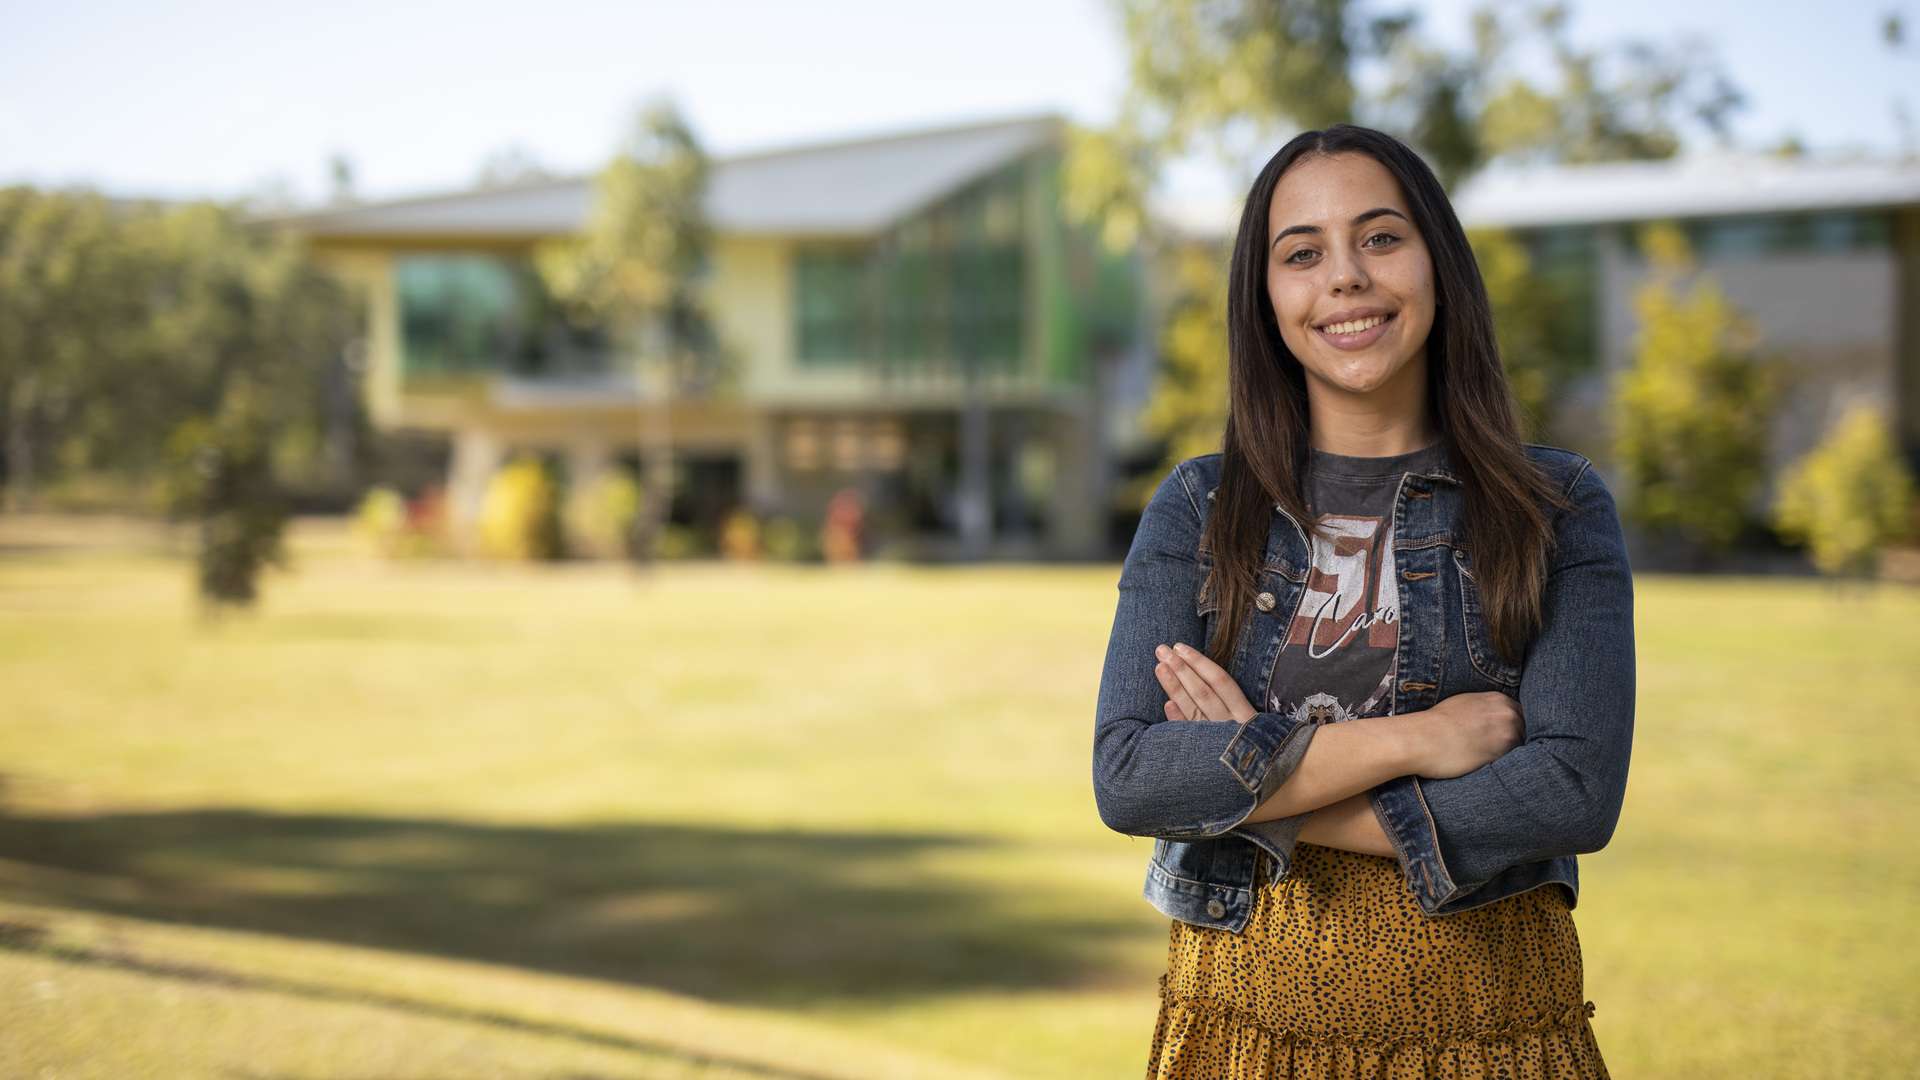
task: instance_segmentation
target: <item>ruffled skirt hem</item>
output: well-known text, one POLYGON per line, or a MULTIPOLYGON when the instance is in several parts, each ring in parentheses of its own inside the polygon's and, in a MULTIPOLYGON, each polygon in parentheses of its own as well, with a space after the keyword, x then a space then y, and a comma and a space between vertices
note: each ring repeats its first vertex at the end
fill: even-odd
POLYGON ((1275 1077, 1319 1080, 1610 1080, 1588 1018, 1594 1014, 1595 1004, 1588 1000, 1534 1020, 1512 1022, 1458 1037, 1437 1040, 1418 1036, 1393 1039, 1366 1040, 1278 1028, 1230 1005, 1202 998, 1177 997, 1169 993, 1162 975, 1160 1008, 1153 1035, 1148 1080, 1268 1080, 1275 1077))

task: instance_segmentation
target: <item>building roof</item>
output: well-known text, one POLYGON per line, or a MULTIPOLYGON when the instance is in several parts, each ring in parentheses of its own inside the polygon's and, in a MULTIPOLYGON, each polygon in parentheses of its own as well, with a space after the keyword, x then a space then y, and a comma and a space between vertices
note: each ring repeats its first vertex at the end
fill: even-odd
POLYGON ((1469 179, 1453 199, 1465 225, 1535 226, 1652 220, 1656 218, 1785 213, 1807 211, 1891 207, 1920 203, 1920 161, 1791 159, 1772 155, 1733 152, 1695 154, 1662 161, 1637 161, 1583 165, 1487 170, 1469 179))
MULTIPOLYGON (((1895 207, 1920 204, 1920 161, 1792 159, 1753 153, 1713 152, 1655 161, 1489 168, 1468 179, 1451 197, 1465 226, 1546 227, 1676 218, 1895 207)), ((1161 206, 1159 216, 1177 231, 1196 238, 1231 236, 1238 223, 1242 197, 1184 201, 1161 206)))
MULTIPOLYGON (((791 146, 713 159, 705 205, 708 222, 719 232, 861 236, 873 234, 973 180, 1061 136, 1065 121, 1053 113, 791 146)), ((407 236, 538 238, 577 231, 584 225, 591 200, 591 175, 274 216, 265 220, 319 237, 352 238, 407 236)))

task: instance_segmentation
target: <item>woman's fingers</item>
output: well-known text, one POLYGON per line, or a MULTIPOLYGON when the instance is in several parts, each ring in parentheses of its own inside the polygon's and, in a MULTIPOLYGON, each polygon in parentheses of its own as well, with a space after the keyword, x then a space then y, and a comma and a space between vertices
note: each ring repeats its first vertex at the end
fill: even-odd
POLYGON ((1229 673, 1201 651, 1177 642, 1170 650, 1177 675, 1202 710, 1201 714, 1210 719, 1242 721, 1255 714, 1238 684, 1229 673))
POLYGON ((1175 670, 1178 660, 1169 653, 1167 658, 1155 666, 1155 675, 1169 699, 1168 704, 1170 710, 1177 710, 1181 715, 1174 715, 1169 711, 1168 719, 1184 719, 1198 715, 1195 704, 1190 694, 1177 675, 1175 670))
MULTIPOLYGON (((1191 718, 1223 721, 1232 718, 1227 702, 1221 698, 1217 689, 1195 665, 1196 654, 1189 652, 1183 655, 1178 649, 1163 646, 1162 660, 1171 669, 1190 704, 1182 703, 1191 718)), ((1205 662, 1204 657, 1198 657, 1199 662, 1205 662)))

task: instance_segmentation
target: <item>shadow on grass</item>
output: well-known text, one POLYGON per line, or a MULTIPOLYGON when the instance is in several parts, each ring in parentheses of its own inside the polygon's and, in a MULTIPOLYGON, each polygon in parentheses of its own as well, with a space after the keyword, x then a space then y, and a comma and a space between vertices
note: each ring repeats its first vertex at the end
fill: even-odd
MULTIPOLYGON (((238 972, 213 966, 149 959, 119 948, 98 949, 48 943, 39 927, 0 921, 0 948, 39 953, 65 962, 247 991, 278 993, 312 1000, 389 1008, 418 1016, 474 1024, 672 1060, 678 1067, 725 1067, 736 1075, 762 1077, 772 1080, 834 1080, 826 1074, 708 1053, 691 1052, 668 1044, 569 1024, 530 1020, 501 1011, 447 1005, 426 999, 362 990, 346 990, 316 981, 238 972)), ((229 1071, 229 1075, 247 1080, 294 1080, 288 1076, 229 1071)))
POLYGON ((1034 914, 1033 894, 1055 887, 1045 879, 982 883, 928 872, 944 853, 998 842, 958 835, 753 831, 700 826, 635 824, 552 828, 324 815, 278 815, 213 809, 68 817, 0 816, 0 857, 14 863, 1 890, 23 901, 186 924, 251 931, 479 961, 657 987, 714 1001, 769 1007, 943 992, 1083 986, 1114 973, 1113 959, 1138 942, 1144 927, 1136 920, 1034 914))

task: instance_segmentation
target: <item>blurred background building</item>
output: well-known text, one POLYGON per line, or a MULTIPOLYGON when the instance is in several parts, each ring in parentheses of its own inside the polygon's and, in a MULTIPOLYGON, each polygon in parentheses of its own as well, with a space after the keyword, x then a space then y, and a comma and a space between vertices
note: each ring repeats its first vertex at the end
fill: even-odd
MULTIPOLYGON (((277 219, 368 289, 365 393, 376 425, 436 440, 455 523, 472 522, 492 471, 515 450, 541 450, 578 478, 615 463, 637 467, 642 407, 667 414, 678 480, 671 520, 709 529, 734 506, 817 518, 834 492, 853 485, 887 511, 925 557, 1101 558, 1131 532, 1118 484, 1157 459, 1137 420, 1154 387, 1153 261, 1137 253, 1113 255, 1061 213, 1064 118, 1047 114, 797 146, 715 160, 705 211, 716 234, 706 300, 741 369, 734 392, 654 402, 599 332, 563 319, 529 262, 534 244, 582 229, 592 201, 591 177, 545 179, 412 199, 354 204, 277 219)), ((1574 299, 1571 331, 1553 343, 1561 362, 1546 441, 1586 449, 1609 474, 1610 405, 1618 375, 1631 365, 1637 324, 1633 295, 1649 274, 1634 232, 1652 221, 1679 223, 1699 264, 1757 329, 1763 362, 1790 367, 1794 386, 1771 421, 1766 484, 1751 500, 1756 516, 1775 498, 1774 477, 1812 448, 1850 406, 1863 402, 1883 414, 1915 468, 1920 454, 1920 164, 1898 160, 1842 161, 1719 150, 1660 160, 1487 169, 1466 180, 1455 199, 1467 227, 1503 229, 1525 248, 1537 280, 1574 299)), ((1225 254, 1239 206, 1232 202, 1157 204, 1169 237, 1225 254)))
POLYGON ((1109 464, 1137 440, 1130 420, 1147 393, 1150 369, 1138 259, 1105 253, 1088 230, 1069 226, 1059 213, 1064 120, 1050 114, 796 146, 714 160, 704 209, 714 236, 704 298, 722 341, 739 359, 740 378, 730 392, 655 402, 598 330, 563 319, 530 262, 535 244, 582 229, 593 197, 591 177, 547 180, 336 208, 279 219, 367 289, 366 379, 369 413, 378 427, 444 436, 447 491, 455 524, 473 521, 489 475, 515 450, 550 453, 577 479, 615 463, 638 466, 641 408, 665 409, 678 471, 672 521, 709 528, 735 505, 817 519, 834 491, 852 485, 899 515, 924 555, 1097 558, 1107 551, 1109 464))

